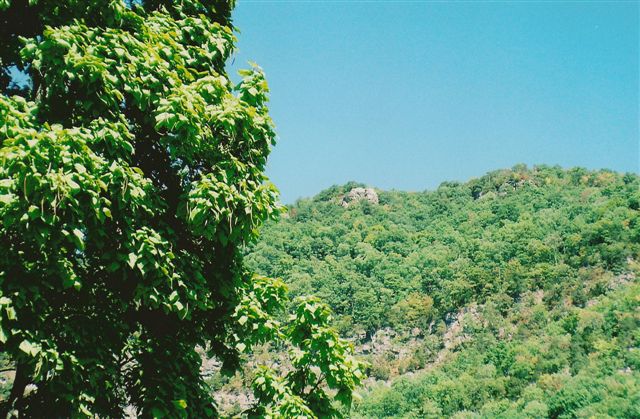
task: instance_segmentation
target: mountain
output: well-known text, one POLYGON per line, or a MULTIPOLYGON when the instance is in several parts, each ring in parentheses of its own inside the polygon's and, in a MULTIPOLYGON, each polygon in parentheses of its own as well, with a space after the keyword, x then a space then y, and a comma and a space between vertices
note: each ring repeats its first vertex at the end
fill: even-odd
POLYGON ((370 379, 351 415, 355 417, 607 417, 640 417, 640 263, 640 179, 639 175, 544 166, 528 167, 521 165, 462 183, 446 182, 434 191, 416 192, 380 191, 355 183, 331 187, 312 198, 300 200, 290 207, 280 220, 263 226, 260 239, 246 250, 246 263, 260 274, 283 278, 293 296, 313 294, 330 304, 335 314, 335 325, 344 336, 352 339, 362 358, 370 362, 370 379))

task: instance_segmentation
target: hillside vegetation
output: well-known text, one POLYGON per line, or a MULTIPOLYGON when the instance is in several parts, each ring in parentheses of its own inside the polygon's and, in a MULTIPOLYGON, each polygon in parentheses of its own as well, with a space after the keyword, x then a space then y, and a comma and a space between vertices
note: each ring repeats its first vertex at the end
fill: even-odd
POLYGON ((313 198, 298 201, 280 221, 265 224, 259 241, 247 250, 246 263, 261 274, 283 278, 293 296, 314 294, 333 307, 337 328, 359 347, 365 347, 380 330, 392 331, 394 348, 386 353, 359 351, 370 363, 371 380, 351 414, 355 417, 640 417, 640 285, 637 278, 640 256, 640 178, 636 175, 541 166, 532 168, 517 166, 512 169, 493 172, 465 183, 447 182, 431 192, 378 191, 378 203, 363 198, 344 205, 344 199, 358 184, 331 187, 313 198), (401 359, 396 355, 405 344, 411 354, 401 359))

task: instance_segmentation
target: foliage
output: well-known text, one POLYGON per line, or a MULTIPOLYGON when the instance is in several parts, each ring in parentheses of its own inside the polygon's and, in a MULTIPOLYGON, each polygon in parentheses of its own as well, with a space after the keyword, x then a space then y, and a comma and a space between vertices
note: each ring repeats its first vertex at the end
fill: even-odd
POLYGON ((334 309, 337 325, 344 334, 367 341, 378 329, 389 327, 404 334, 417 327, 425 338, 414 350, 409 367, 376 354, 370 373, 375 378, 386 380, 408 368, 427 368, 413 376, 370 388, 351 414, 356 417, 606 417, 637 417, 639 372, 638 261, 640 257, 640 178, 634 174, 540 166, 529 169, 521 165, 509 170, 500 170, 465 183, 444 183, 434 192, 411 193, 379 191, 379 206, 364 201, 341 207, 342 196, 359 183, 333 187, 313 198, 298 201, 280 221, 267 223, 262 230, 268 239, 249 245, 247 263, 262 273, 284 277, 294 296, 313 292, 334 309))
MULTIPOLYGON (((430 417, 426 409, 439 411, 438 416, 453 416, 462 411, 473 412, 482 417, 547 417, 562 418, 585 417, 636 417, 639 413, 640 376, 636 359, 639 347, 637 332, 640 321, 640 285, 636 283, 613 292, 587 308, 570 307, 552 310, 543 309, 545 316, 543 323, 532 326, 529 316, 541 304, 530 301, 515 305, 512 314, 498 321, 510 329, 511 337, 505 339, 490 328, 468 328, 464 331, 471 338, 445 362, 428 372, 409 379, 397 379, 390 388, 383 386, 375 387, 356 409, 355 417, 430 417), (580 318, 576 330, 569 334, 564 326, 568 318, 580 318)), ((490 309, 485 307, 482 318, 491 318, 490 309)))
MULTIPOLYGON (((336 389, 346 404, 358 380, 358 364, 349 357, 350 348, 326 327, 327 318, 298 317, 283 328, 271 317, 285 299, 282 284, 260 277, 255 280, 243 264, 241 247, 255 238, 259 223, 278 214, 277 192, 262 173, 276 134, 266 106, 268 88, 258 66, 241 72, 242 80, 234 86, 223 68, 234 47, 235 37, 229 20, 234 1, 36 1, 0 0, 0 64, 2 71, 0 105, 0 349, 15 366, 15 381, 4 407, 28 416, 122 416, 127 405, 146 417, 209 417, 217 415, 210 390, 200 374, 201 360, 197 347, 222 361, 225 371, 238 368, 240 354, 253 344, 277 337, 298 347, 302 354, 295 367, 302 372, 318 367, 328 388, 336 389), (22 71, 28 82, 16 84, 11 71, 22 71), (29 383, 36 389, 28 394, 23 393, 29 383)), ((304 389, 311 376, 278 378, 282 391, 296 398, 299 410, 312 417, 315 409, 331 410, 326 397, 312 400, 304 389)), ((263 396, 260 401, 278 411, 289 408, 263 396)), ((302 314, 327 310, 321 305, 308 303, 302 314)))
POLYGON ((621 175, 608 171, 590 172, 583 169, 564 169, 542 166, 531 169, 517 165, 513 170, 498 171, 466 183, 443 183, 436 191, 419 193, 379 191, 380 206, 363 201, 345 208, 337 204, 355 183, 321 192, 316 198, 298 201, 280 221, 266 224, 262 230, 267 238, 249 246, 247 264, 263 274, 285 278, 294 296, 314 293, 330 305, 339 318, 351 318, 345 331, 361 329, 371 332, 387 325, 399 330, 406 326, 406 317, 389 315, 412 307, 411 299, 425 298, 433 301, 432 317, 442 318, 472 302, 484 303, 491 298, 505 309, 526 290, 542 290, 556 303, 567 297, 580 302, 604 292, 607 284, 594 281, 590 290, 580 286, 589 277, 617 274, 625 270, 628 258, 636 258, 640 250, 640 180, 636 174, 621 175))
POLYGON ((352 346, 341 339, 329 326, 331 320, 329 307, 314 298, 307 297, 298 299, 296 311, 290 316, 288 324, 278 336, 276 342, 284 338, 283 348, 287 348, 292 369, 281 378, 274 374, 273 368, 262 367, 253 382, 254 392, 258 401, 257 407, 250 414, 262 417, 311 417, 315 415, 325 418, 342 417, 341 410, 331 402, 335 400, 348 407, 352 404, 353 390, 362 379, 361 363, 354 359, 352 346), (327 389, 333 390, 330 394, 327 389))

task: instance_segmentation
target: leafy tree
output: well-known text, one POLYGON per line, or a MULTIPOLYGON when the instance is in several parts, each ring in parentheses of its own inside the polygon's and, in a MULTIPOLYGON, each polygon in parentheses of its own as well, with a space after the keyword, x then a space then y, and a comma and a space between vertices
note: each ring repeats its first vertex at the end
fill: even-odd
POLYGON ((241 248, 255 237, 259 223, 278 214, 277 191, 262 174, 276 134, 266 106, 268 88, 260 68, 241 71, 242 81, 234 86, 225 71, 225 62, 234 50, 235 38, 229 17, 234 1, 2 0, 0 4, 0 63, 2 67, 0 115, 0 349, 15 364, 15 381, 4 407, 28 416, 93 416, 120 417, 128 405, 144 416, 209 417, 217 415, 210 391, 200 374, 202 349, 222 361, 224 370, 233 371, 251 344, 275 339, 296 348, 291 374, 281 378, 266 370, 256 379, 255 390, 261 404, 254 409, 266 415, 339 415, 323 389, 333 389, 347 405, 359 380, 359 364, 351 358, 351 348, 328 328, 327 306, 304 299, 291 321, 282 325, 271 316, 286 301, 283 283, 255 277, 243 266, 241 248), (16 71, 22 71, 24 83, 17 83, 16 71), (36 390, 24 393, 30 383, 36 390), (309 394, 309 386, 320 390, 309 394))
POLYGON ((428 328, 431 318, 433 304, 433 300, 428 296, 414 293, 409 295, 406 299, 395 304, 389 314, 390 320, 396 329, 401 330, 411 328, 419 328, 424 332, 428 328))

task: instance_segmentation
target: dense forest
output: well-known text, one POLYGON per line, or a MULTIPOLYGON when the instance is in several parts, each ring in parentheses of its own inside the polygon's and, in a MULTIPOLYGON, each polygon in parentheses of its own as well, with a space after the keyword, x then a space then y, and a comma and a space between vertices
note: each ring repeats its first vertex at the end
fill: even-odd
POLYGON ((370 378, 350 416, 361 417, 640 417, 640 284, 637 278, 640 267, 640 181, 638 175, 543 166, 531 168, 521 165, 508 170, 496 171, 465 183, 445 182, 433 192, 374 191, 356 183, 332 187, 312 198, 297 201, 279 221, 267 223, 261 231, 262 239, 247 249, 246 263, 261 274, 283 278, 293 296, 313 294, 329 304, 335 313, 335 325, 342 335, 351 339, 363 359, 369 362, 370 378), (383 331, 391 340, 384 351, 370 351, 372 341, 383 331), (372 195, 349 193, 355 190, 372 191, 372 195))

